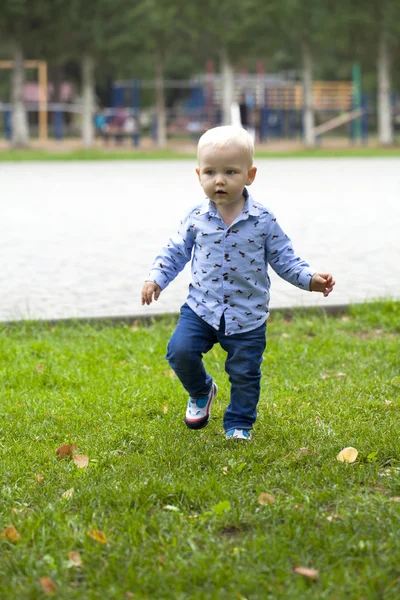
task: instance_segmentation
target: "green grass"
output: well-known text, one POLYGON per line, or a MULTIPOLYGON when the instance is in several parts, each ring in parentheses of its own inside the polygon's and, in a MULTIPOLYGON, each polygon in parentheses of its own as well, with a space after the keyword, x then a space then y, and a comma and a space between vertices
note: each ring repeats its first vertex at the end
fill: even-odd
POLYGON ((229 391, 222 350, 216 346, 206 357, 207 367, 220 386, 210 425, 200 432, 188 431, 182 421, 187 397, 164 359, 166 343, 174 327, 174 318, 159 319, 150 326, 71 323, 24 323, 0 325, 1 421, 0 532, 12 523, 22 538, 14 544, 1 538, 0 599, 43 599, 39 579, 48 576, 57 586, 56 599, 186 599, 396 600, 400 597, 399 548, 400 504, 392 499, 400 496, 399 379, 400 302, 387 302, 353 306, 345 316, 295 312, 292 321, 275 312, 269 323, 259 414, 252 443, 226 442, 221 425, 229 391), (79 453, 89 455, 89 468, 78 469, 71 460, 60 460, 55 453, 60 444, 76 442, 79 453), (345 446, 354 446, 360 452, 356 464, 339 463, 335 456, 345 446), (318 569, 319 579, 314 581, 292 572, 295 565, 318 569), (67 559, 69 551, 80 552, 84 567, 78 569, 67 559), (257 503, 261 491, 274 495, 275 503, 265 506, 257 503), (92 529, 102 530, 108 543, 95 542, 87 533, 92 529), (64 491, 74 488, 71 499, 62 498, 64 491))
MULTIPOLYGON (((196 156, 195 151, 191 153, 184 153, 166 149, 153 151, 119 150, 110 151, 106 149, 78 150, 53 152, 41 150, 29 149, 25 150, 10 150, 0 151, 0 162, 43 161, 49 161, 116 160, 166 160, 187 159, 194 160, 196 156)), ((332 149, 328 148, 304 149, 293 151, 256 151, 256 158, 353 158, 400 157, 400 147, 387 148, 363 147, 350 147, 346 149, 332 149)))

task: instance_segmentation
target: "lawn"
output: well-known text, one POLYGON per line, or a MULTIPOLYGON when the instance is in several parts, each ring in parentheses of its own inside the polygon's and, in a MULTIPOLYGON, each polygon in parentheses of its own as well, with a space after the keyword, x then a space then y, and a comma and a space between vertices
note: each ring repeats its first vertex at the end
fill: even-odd
MULTIPOLYGON (((116 149, 98 148, 87 150, 59 150, 55 152, 35 149, 17 150, 0 150, 0 162, 45 161, 119 160, 168 160, 187 159, 192 160, 196 159, 195 145, 192 152, 181 152, 171 149, 148 150, 116 149)), ((325 148, 290 150, 256 150, 255 159, 260 158, 374 158, 400 158, 400 146, 395 146, 390 148, 368 147, 325 148)))
POLYGON ((174 317, 157 320, 147 326, 137 323, 39 323, 0 324, 1 422, 0 599, 38 599, 53 595, 58 599, 185 599, 397 600, 400 596, 400 451, 399 428, 400 404, 400 302, 386 302, 351 306, 346 314, 337 316, 313 312, 294 312, 290 321, 277 311, 269 320, 259 415, 252 442, 226 442, 220 425, 229 390, 224 368, 224 353, 217 347, 206 356, 206 365, 220 386, 209 426, 200 432, 189 431, 182 422, 187 397, 164 359, 165 346, 174 326, 174 317), (348 445, 359 450, 354 463, 339 462, 335 457, 348 445), (71 456, 60 457, 55 451, 64 444, 74 445, 71 456))

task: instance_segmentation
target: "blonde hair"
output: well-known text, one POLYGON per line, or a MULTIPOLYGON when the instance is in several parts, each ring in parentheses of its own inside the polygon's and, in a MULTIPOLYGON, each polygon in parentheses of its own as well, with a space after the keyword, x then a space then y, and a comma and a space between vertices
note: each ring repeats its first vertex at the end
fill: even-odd
POLYGON ((252 138, 246 130, 238 126, 232 126, 220 126, 209 129, 199 139, 197 150, 197 154, 198 160, 201 151, 204 147, 209 146, 216 148, 222 148, 228 146, 238 146, 245 152, 248 158, 250 167, 253 163, 254 151, 254 144, 252 138))

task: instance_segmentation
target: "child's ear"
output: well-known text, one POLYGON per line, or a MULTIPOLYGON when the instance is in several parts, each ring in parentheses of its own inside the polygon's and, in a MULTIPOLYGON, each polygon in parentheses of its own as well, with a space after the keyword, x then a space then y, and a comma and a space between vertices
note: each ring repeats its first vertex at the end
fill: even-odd
POLYGON ((256 177, 257 169, 256 167, 252 167, 248 172, 248 176, 246 185, 251 185, 256 177))
POLYGON ((198 168, 194 169, 196 170, 197 175, 200 181, 200 169, 198 168))

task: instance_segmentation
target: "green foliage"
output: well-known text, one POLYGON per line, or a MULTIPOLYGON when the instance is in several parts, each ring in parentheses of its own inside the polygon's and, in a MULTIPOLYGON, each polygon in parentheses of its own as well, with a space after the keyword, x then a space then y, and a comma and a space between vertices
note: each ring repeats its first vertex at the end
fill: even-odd
POLYGON ((22 538, 14 543, 1 537, 0 598, 43 598, 39 580, 49 576, 57 587, 56 597, 65 600, 87 598, 192 599, 338 599, 381 598, 397 600, 400 593, 398 570, 400 555, 397 531, 400 513, 400 446, 398 432, 400 401, 398 363, 400 303, 393 301, 353 306, 345 315, 335 317, 311 311, 294 312, 290 321, 280 312, 272 314, 268 327, 261 399, 252 443, 226 442, 221 427, 223 412, 229 400, 229 383, 223 369, 224 353, 218 346, 206 355, 206 366, 221 386, 209 426, 201 431, 189 431, 182 422, 187 396, 164 359, 166 343, 176 323, 173 317, 155 321, 150 325, 21 322, 13 325, 0 324, 1 429, 0 458, 0 533, 12 523, 22 538), (79 470, 71 459, 60 460, 54 451, 63 443, 78 444, 78 452, 89 456, 89 466, 79 470), (344 446, 354 446, 360 454, 355 464, 338 463, 336 456, 344 446), (297 566, 316 568, 320 578, 311 580, 292 571, 297 566), (79 550, 83 565, 79 568, 67 554, 79 550), (97 542, 92 530, 103 532, 107 543, 97 542), (274 498, 274 503, 258 501, 263 492, 274 498))

